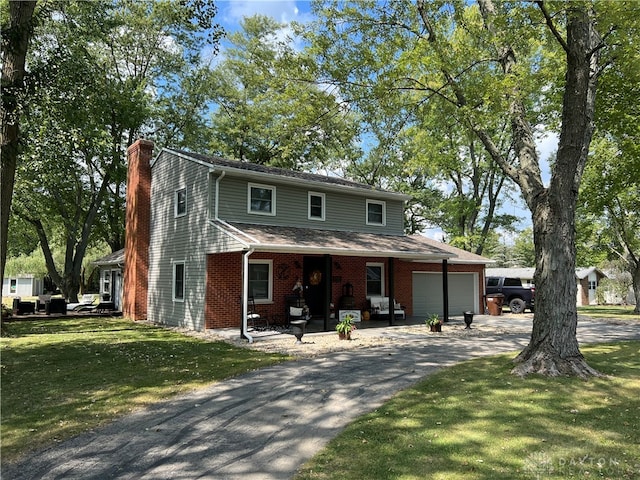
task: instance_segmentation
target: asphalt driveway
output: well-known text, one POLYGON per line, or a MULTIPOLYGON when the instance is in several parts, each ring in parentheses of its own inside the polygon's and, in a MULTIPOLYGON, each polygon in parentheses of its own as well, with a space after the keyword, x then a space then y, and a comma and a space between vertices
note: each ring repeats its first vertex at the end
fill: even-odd
MULTIPOLYGON (((2 466, 2 477, 8 479, 255 479, 266 480, 291 478, 298 468, 355 418, 379 406, 396 392, 409 386, 438 369, 467 359, 523 349, 530 336, 521 332, 483 337, 429 337, 428 341, 408 337, 407 341, 382 347, 348 351, 276 365, 216 384, 208 388, 155 405, 145 410, 120 419, 101 429, 87 433, 28 456, 17 464, 2 466)), ((603 330, 598 322, 579 322, 578 335, 581 342, 605 342, 640 338, 640 324, 636 322, 616 322, 603 330)))

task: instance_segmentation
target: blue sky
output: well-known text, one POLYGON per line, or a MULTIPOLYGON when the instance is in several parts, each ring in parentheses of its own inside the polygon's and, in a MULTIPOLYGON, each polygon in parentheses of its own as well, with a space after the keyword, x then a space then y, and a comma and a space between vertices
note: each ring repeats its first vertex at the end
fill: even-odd
POLYGON ((239 23, 242 17, 257 14, 268 15, 281 22, 289 22, 293 21, 304 22, 310 18, 310 1, 280 0, 228 0, 215 2, 219 9, 217 19, 227 30, 232 31, 238 28, 239 23))

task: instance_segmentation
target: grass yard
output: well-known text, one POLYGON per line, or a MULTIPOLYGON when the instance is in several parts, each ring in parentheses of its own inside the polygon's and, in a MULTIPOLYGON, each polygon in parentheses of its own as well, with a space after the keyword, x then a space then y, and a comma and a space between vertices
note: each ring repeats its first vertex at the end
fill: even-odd
POLYGON ((560 479, 575 478, 640 479, 640 342, 627 342, 607 345, 586 346, 581 349, 591 365, 610 376, 587 381, 571 378, 513 377, 509 372, 514 354, 468 361, 430 376, 413 388, 403 391, 377 410, 358 419, 299 471, 296 480, 355 479, 447 479, 560 479))
POLYGON ((82 318, 74 319, 24 321, 5 323, 1 343, 1 432, 3 461, 14 460, 27 451, 59 441, 95 427, 153 402, 261 367, 285 360, 284 356, 235 347, 223 342, 207 342, 166 329, 115 318, 82 318))
POLYGON ((640 314, 634 314, 634 306, 608 305, 594 305, 590 306, 577 306, 578 314, 591 317, 598 318, 623 319, 628 320, 640 320, 640 314))

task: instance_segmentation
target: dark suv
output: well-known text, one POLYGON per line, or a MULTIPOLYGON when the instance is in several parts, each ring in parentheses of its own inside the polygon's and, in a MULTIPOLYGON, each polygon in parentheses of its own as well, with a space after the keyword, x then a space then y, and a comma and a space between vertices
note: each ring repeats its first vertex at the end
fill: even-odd
POLYGON ((523 287, 520 278, 506 277, 490 276, 486 278, 486 295, 499 293, 504 295, 504 303, 508 304, 512 313, 523 313, 527 308, 533 312, 534 308, 535 287, 523 287))

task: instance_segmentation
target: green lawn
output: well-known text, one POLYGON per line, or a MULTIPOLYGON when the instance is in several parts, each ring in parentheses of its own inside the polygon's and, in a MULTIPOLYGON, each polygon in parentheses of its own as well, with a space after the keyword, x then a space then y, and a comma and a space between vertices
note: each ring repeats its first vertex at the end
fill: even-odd
POLYGON ((556 479, 579 478, 640 479, 640 341, 583 347, 582 351, 591 365, 610 376, 585 381, 574 378, 513 377, 509 372, 514 354, 474 360, 449 368, 429 377, 413 388, 401 392, 379 409, 358 419, 301 469, 295 480, 354 479, 465 479, 556 479))
POLYGON ((28 450, 57 442, 159 400, 245 372, 284 360, 283 356, 234 347, 224 342, 207 342, 166 329, 115 318, 83 318, 77 319, 23 321, 5 323, 1 345, 1 432, 3 461, 13 460, 28 450))
POLYGON ((640 320, 640 314, 634 314, 634 306, 604 305, 594 305, 592 306, 583 306, 577 307, 578 314, 581 315, 597 318, 630 319, 640 320))

